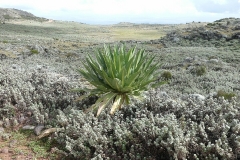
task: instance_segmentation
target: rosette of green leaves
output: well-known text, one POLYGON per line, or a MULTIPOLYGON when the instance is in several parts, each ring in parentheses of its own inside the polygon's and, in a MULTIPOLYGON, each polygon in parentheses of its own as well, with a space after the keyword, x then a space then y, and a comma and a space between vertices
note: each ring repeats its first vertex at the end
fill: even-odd
POLYGON ((146 52, 142 49, 137 51, 136 47, 132 48, 127 51, 124 46, 116 46, 112 48, 105 45, 103 50, 99 50, 95 55, 95 60, 88 54, 87 58, 85 63, 83 63, 85 69, 79 69, 80 74, 90 83, 96 88, 92 89, 82 89, 88 93, 82 96, 77 100, 81 100, 91 95, 98 95, 100 98, 86 111, 97 109, 97 117, 103 109, 111 104, 110 114, 114 114, 116 110, 120 109, 124 104, 129 104, 131 96, 138 98, 141 96, 141 93, 156 85, 156 83, 153 84, 152 82, 156 82, 158 74, 155 72, 159 69, 159 65, 157 63, 153 64, 154 56, 150 56, 143 53, 146 52))

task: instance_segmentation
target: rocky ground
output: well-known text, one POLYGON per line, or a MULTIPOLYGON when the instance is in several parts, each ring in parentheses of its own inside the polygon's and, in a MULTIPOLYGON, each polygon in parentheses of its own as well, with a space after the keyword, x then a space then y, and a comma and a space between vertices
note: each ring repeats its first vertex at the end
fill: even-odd
MULTIPOLYGON (((38 20, 32 19, 5 19, 4 24, 0 24, 0 128, 1 136, 0 147, 1 151, 0 158, 5 159, 57 159, 56 155, 65 155, 68 150, 61 151, 61 146, 56 146, 57 142, 53 141, 54 132, 50 132, 47 139, 39 140, 38 138, 45 132, 55 128, 60 129, 65 126, 65 121, 61 117, 64 113, 68 113, 73 106, 80 110, 91 104, 93 100, 78 102, 73 101, 80 95, 69 91, 74 88, 81 88, 89 84, 78 74, 77 69, 82 67, 86 53, 93 54, 98 48, 102 48, 104 43, 109 44, 125 44, 127 48, 134 46, 145 49, 147 53, 155 55, 155 60, 162 64, 161 71, 170 72, 172 76, 169 84, 145 93, 146 100, 142 103, 152 106, 167 103, 169 110, 162 108, 162 115, 171 112, 179 114, 181 108, 187 116, 191 117, 191 113, 195 114, 193 106, 204 106, 204 103, 208 103, 211 97, 217 98, 220 94, 229 95, 229 101, 233 96, 233 102, 228 103, 239 106, 240 100, 240 19, 228 18, 210 23, 194 23, 174 25, 157 25, 123 23, 109 26, 96 26, 72 22, 64 22, 45 19, 38 20), (187 109, 185 105, 191 101, 194 105, 187 109), (179 111, 174 104, 178 104, 179 111)), ((159 75, 159 79, 164 79, 164 75, 159 75)))

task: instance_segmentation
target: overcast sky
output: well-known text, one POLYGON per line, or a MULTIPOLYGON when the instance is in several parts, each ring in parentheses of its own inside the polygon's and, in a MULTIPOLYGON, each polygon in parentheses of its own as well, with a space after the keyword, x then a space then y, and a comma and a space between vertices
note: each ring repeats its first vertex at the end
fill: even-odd
POLYGON ((240 18, 240 0, 0 0, 0 7, 5 8, 15 8, 30 12, 37 16, 51 19, 60 20, 74 21, 91 24, 113 24, 121 22, 146 23, 153 23, 164 24, 169 23, 174 24, 192 22, 192 21, 199 22, 211 22, 223 18, 233 17, 240 18))

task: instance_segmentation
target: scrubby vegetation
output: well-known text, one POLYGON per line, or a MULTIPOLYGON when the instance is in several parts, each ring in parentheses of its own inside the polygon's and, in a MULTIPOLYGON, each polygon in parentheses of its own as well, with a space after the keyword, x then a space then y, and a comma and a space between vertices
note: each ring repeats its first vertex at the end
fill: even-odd
MULTIPOLYGON (((71 64, 63 61, 62 57, 51 56, 47 58, 40 54, 34 55, 21 60, 7 59, 4 60, 5 65, 1 67, 1 87, 0 91, 1 97, 1 113, 5 127, 15 127, 20 123, 19 118, 15 116, 19 111, 24 113, 24 119, 31 119, 32 125, 45 124, 46 128, 56 127, 63 129, 54 134, 52 138, 56 140, 60 147, 54 150, 58 153, 65 155, 67 159, 90 159, 94 158, 113 159, 153 159, 182 159, 186 158, 191 159, 214 159, 214 157, 220 159, 234 159, 238 156, 238 137, 240 136, 238 131, 239 115, 239 90, 235 90, 235 96, 229 100, 223 96, 215 97, 220 89, 229 91, 238 88, 239 76, 239 72, 234 66, 238 64, 227 63, 223 61, 214 64, 204 60, 202 52, 211 51, 214 56, 219 55, 219 50, 200 49, 195 53, 199 58, 192 59, 188 58, 181 60, 181 53, 184 51, 187 57, 194 54, 191 48, 179 48, 178 52, 168 49, 160 49, 157 56, 164 57, 166 63, 161 68, 169 68, 169 72, 174 74, 170 83, 144 93, 145 101, 139 101, 134 100, 129 105, 124 107, 113 115, 109 115, 108 110, 104 109, 97 119, 92 112, 88 113, 83 112, 89 107, 96 102, 96 97, 90 97, 83 101, 78 102, 74 101, 83 93, 68 92, 73 88, 79 88, 90 87, 85 79, 78 83, 79 76, 75 77, 77 71, 71 70, 66 71, 65 69, 70 67, 79 65, 79 59, 71 59, 71 64), (208 66, 208 73, 201 76, 197 76, 193 75, 190 67, 195 65, 196 61, 204 63, 208 66), (179 69, 181 62, 185 67, 185 63, 188 63, 188 68, 183 67, 179 69), (53 66, 57 67, 56 73, 51 72, 53 66), (175 60, 168 56, 169 51, 175 60), (46 65, 38 62, 40 58, 46 65), (10 124, 6 121, 6 117, 8 117, 10 124), (27 112, 33 113, 30 116, 27 112), (170 64, 176 64, 176 66, 170 64)), ((227 55, 231 58, 230 54, 227 55)))
POLYGON ((228 93, 222 90, 219 90, 217 93, 216 98, 224 97, 224 99, 229 100, 231 100, 234 96, 235 98, 236 94, 232 92, 230 93, 228 93))
POLYGON ((201 76, 205 74, 206 74, 206 68, 204 66, 200 66, 196 68, 195 71, 195 72, 197 76, 201 76))
MULTIPOLYGON (((87 58, 87 53, 95 62, 94 53, 98 48, 102 49, 102 41, 96 44, 71 40, 69 34, 65 40, 58 40, 50 39, 49 36, 58 37, 58 34, 46 35, 46 39, 29 42, 29 40, 19 41, 9 35, 11 27, 0 33, 5 35, 0 39, 1 55, 0 78, 0 127, 10 131, 20 132, 26 126, 33 126, 35 132, 35 128, 42 128, 40 136, 35 133, 39 137, 43 137, 42 141, 46 143, 45 147, 65 159, 145 159, 149 160, 162 159, 240 159, 240 152, 240 114, 240 76, 239 39, 222 40, 216 45, 217 40, 205 40, 201 38, 185 40, 181 36, 178 40, 176 34, 170 33, 164 39, 140 43, 126 41, 126 51, 137 45, 136 50, 144 48, 146 53, 154 57, 153 64, 163 64, 159 68, 160 72, 154 73, 158 80, 165 80, 169 83, 142 92, 143 100, 132 99, 131 103, 127 104, 110 116, 108 108, 103 109, 97 118, 92 111, 87 113, 84 111, 95 104, 99 95, 93 95, 81 101, 74 101, 79 97, 85 94, 84 92, 70 92, 74 88, 90 88, 93 86, 78 72, 79 68, 85 69, 81 62, 87 58), (38 54, 31 54, 32 49, 38 50, 38 54), (68 56, 70 52, 74 53, 74 57, 68 56), (8 56, 10 51, 15 57, 8 56), (2 43, 5 39, 10 43, 2 43), (51 130, 55 132, 46 132, 51 130)), ((3 130, 0 135, 3 140, 9 140, 10 134, 3 130)), ((40 142, 33 142, 29 145, 38 153, 40 142)), ((14 35, 23 39, 23 31, 20 35, 14 35)), ((35 39, 40 33, 29 38, 35 39)), ((41 36, 46 28, 41 28, 41 36)), ((27 34, 37 33, 32 31, 27 34)), ((231 19, 230 28, 233 22, 231 19)))

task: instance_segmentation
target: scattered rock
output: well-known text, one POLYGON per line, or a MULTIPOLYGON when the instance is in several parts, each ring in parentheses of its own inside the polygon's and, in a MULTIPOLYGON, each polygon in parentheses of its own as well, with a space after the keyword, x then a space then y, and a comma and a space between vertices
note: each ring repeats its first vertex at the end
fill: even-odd
POLYGON ((68 82, 69 81, 67 77, 61 77, 56 81, 63 82, 68 82))
POLYGON ((23 123, 26 119, 24 115, 22 114, 20 114, 20 117, 18 119, 19 123, 22 124, 23 124, 23 123))
POLYGON ((4 123, 3 121, 0 121, 0 127, 2 127, 4 123))
POLYGON ((10 125, 10 120, 7 118, 5 118, 4 123, 4 127, 9 128, 10 128, 11 124, 10 125))
POLYGON ((42 65, 36 65, 36 69, 41 70, 42 69, 42 65))
POLYGON ((10 152, 9 151, 8 147, 5 147, 1 149, 1 152, 6 154, 10 152))
POLYGON ((217 59, 211 59, 207 62, 212 63, 219 63, 219 60, 217 59))
POLYGON ((187 56, 184 60, 184 62, 191 63, 194 61, 194 58, 188 57, 187 56))
POLYGON ((166 92, 161 92, 159 93, 161 97, 166 97, 164 98, 168 97, 168 94, 166 92))
POLYGON ((28 111, 30 112, 27 112, 27 115, 30 116, 32 115, 32 112, 28 111))
POLYGON ((15 127, 18 125, 19 125, 18 120, 16 118, 12 118, 11 121, 12 126, 15 127))
POLYGON ((177 42, 181 40, 177 37, 175 37, 174 36, 173 41, 177 42))
POLYGON ((16 64, 12 64, 12 67, 13 69, 17 69, 18 67, 16 64))
POLYGON ((240 30, 240 25, 236 25, 238 26, 235 26, 234 30, 240 30))
POLYGON ((4 128, 2 127, 0 127, 0 133, 3 133, 4 132, 4 128))
POLYGON ((198 94, 190 94, 189 96, 195 99, 203 101, 204 99, 205 101, 205 96, 198 94))
POLYGON ((9 143, 9 147, 11 147, 11 148, 17 145, 18 141, 16 140, 11 140, 9 143))
POLYGON ((34 132, 36 135, 40 135, 41 131, 45 128, 44 125, 39 125, 34 128, 34 132))
POLYGON ((34 130, 35 126, 31 125, 26 125, 22 127, 22 129, 27 130, 34 130))

